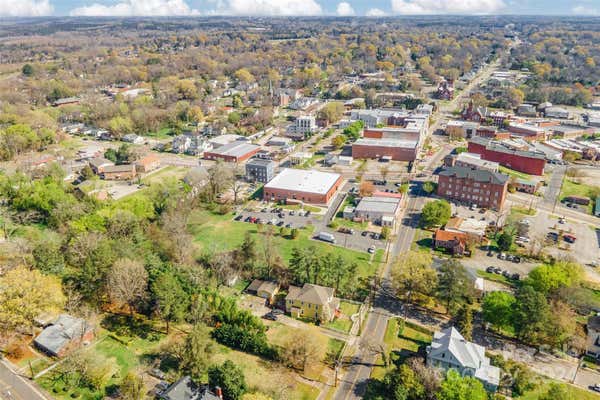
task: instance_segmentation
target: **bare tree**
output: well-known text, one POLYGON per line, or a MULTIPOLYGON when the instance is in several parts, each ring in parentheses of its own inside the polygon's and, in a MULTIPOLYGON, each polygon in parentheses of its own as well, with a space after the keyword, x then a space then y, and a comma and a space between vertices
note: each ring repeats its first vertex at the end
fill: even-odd
POLYGON ((320 361, 319 356, 325 352, 323 346, 316 337, 306 330, 296 330, 293 334, 286 342, 283 348, 282 358, 289 367, 304 371, 306 370, 307 365, 316 363, 320 361))
POLYGON ((233 194, 234 198, 234 204, 238 204, 239 196, 245 186, 242 180, 237 178, 239 178, 242 176, 242 172, 237 165, 233 165, 230 169, 229 173, 230 177, 229 186, 233 194))
POLYGON ((133 317, 134 308, 137 302, 145 298, 147 291, 148 274, 142 263, 136 260, 126 259, 118 259, 115 263, 107 275, 107 286, 110 298, 114 301, 122 304, 126 304, 129 308, 130 316, 133 317))

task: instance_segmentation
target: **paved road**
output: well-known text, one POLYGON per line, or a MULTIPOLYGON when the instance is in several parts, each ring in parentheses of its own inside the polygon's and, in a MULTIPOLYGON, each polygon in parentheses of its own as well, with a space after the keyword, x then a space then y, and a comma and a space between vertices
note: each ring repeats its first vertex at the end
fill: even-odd
MULTIPOLYGON (((342 379, 334 398, 336 400, 348 400, 361 399, 364 395, 369 378, 376 359, 377 355, 367 349, 359 348, 357 352, 352 359, 352 363, 347 369, 346 373, 342 379)), ((395 313, 389 311, 398 306, 397 302, 388 296, 390 268, 394 258, 391 257, 382 274, 382 285, 375 297, 373 307, 369 314, 361 337, 375 343, 379 343, 383 341, 389 317, 395 313)), ((395 255, 409 250, 415 233, 415 228, 417 224, 419 211, 425 199, 411 192, 407 205, 403 221, 398 233, 396 241, 390 251, 395 255)), ((420 182, 415 191, 420 192, 420 182)))
POLYGON ((35 387, 33 383, 13 372, 8 366, 4 360, 0 360, 0 399, 5 400, 50 400, 50 397, 45 396, 39 389, 35 387))
POLYGON ((567 169, 565 166, 556 166, 553 167, 550 179, 548 185, 545 189, 543 200, 545 204, 553 205, 559 200, 558 198, 562 184, 563 179, 567 169))

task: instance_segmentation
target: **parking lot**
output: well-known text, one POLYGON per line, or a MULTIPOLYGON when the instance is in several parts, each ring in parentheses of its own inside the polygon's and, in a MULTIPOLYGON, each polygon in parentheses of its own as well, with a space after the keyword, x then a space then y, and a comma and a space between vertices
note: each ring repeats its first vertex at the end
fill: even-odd
POLYGON ((345 233, 327 227, 327 222, 322 215, 313 213, 306 214, 305 212, 296 210, 287 210, 276 206, 274 207, 266 207, 258 211, 247 209, 238 213, 234 220, 246 223, 254 223, 273 226, 278 229, 282 227, 300 229, 312 225, 313 239, 322 240, 318 238, 319 233, 324 232, 331 234, 336 239, 333 244, 354 250, 367 252, 370 247, 374 250, 385 248, 386 241, 379 239, 379 233, 368 231, 349 230, 345 233))

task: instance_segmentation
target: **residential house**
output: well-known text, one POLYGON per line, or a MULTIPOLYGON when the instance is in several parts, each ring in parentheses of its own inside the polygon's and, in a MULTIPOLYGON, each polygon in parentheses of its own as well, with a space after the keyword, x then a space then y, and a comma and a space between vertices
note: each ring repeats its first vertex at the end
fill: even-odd
POLYGON ((439 83, 435 96, 438 99, 445 100, 449 100, 453 99, 454 95, 454 87, 447 81, 445 80, 439 83))
POLYGON ((54 323, 44 329, 34 340, 35 346, 47 354, 54 357, 63 357, 70 350, 82 344, 89 343, 94 337, 93 329, 89 325, 86 320, 74 317, 67 314, 61 314, 54 323))
POLYGON ((271 281, 267 281, 256 279, 251 282, 251 284, 245 289, 248 293, 268 300, 271 305, 274 302, 275 298, 279 291, 280 287, 279 283, 271 281))
POLYGON ((319 320, 326 323, 334 318, 335 312, 339 307, 339 299, 334 296, 334 289, 327 287, 306 283, 302 288, 294 286, 290 286, 286 298, 286 312, 290 313, 293 317, 319 320))
POLYGON ((122 137, 122 141, 127 143, 138 144, 143 144, 145 140, 143 137, 132 133, 133 134, 127 134, 122 137))
POLYGON ((179 135, 175 137, 174 137, 172 141, 172 151, 173 153, 182 154, 186 152, 190 148, 191 144, 191 139, 189 136, 185 135, 179 135))
POLYGON ((192 380, 190 376, 184 376, 167 388, 159 397, 163 400, 223 400, 222 390, 217 387, 215 393, 211 392, 207 386, 198 385, 194 382, 192 380))
POLYGON ((453 231, 447 231, 440 228, 435 231, 433 235, 433 248, 436 249, 442 248, 448 250, 451 254, 456 255, 463 255, 466 250, 468 237, 465 233, 453 231))
POLYGON ((586 355, 599 359, 600 357, 600 315, 596 315, 588 318, 587 325, 587 336, 586 355))
POLYGON ((500 368, 490 365, 490 359, 485 356, 486 349, 482 346, 465 340, 463 336, 453 327, 434 333, 433 342, 426 348, 427 356, 426 362, 428 366, 442 369, 446 371, 453 368, 463 376, 471 376, 481 381, 487 390, 494 391, 498 388, 500 381, 500 368))

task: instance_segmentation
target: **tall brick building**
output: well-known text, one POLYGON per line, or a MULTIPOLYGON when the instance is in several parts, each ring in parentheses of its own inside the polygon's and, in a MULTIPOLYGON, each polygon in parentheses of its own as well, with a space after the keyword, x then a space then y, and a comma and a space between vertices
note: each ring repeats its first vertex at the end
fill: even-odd
POLYGON ((507 193, 507 189, 509 177, 506 175, 485 170, 480 170, 463 167, 452 167, 440 172, 439 176, 437 194, 441 197, 470 205, 475 203, 478 207, 489 208, 500 210, 503 208, 507 193))
POLYGON ((499 164, 511 169, 533 175, 543 175, 546 163, 545 154, 537 151, 528 151, 512 147, 502 142, 490 140, 485 138, 475 137, 468 142, 468 151, 472 153, 480 154, 483 160, 498 162, 499 164))

